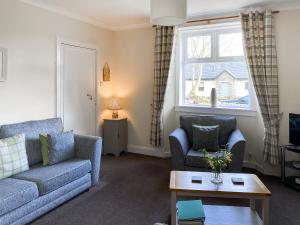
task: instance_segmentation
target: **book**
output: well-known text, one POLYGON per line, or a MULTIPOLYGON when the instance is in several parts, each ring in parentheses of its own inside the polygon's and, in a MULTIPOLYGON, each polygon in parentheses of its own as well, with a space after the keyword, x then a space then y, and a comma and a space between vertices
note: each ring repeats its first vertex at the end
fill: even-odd
POLYGON ((200 176, 192 176, 192 183, 200 183, 201 185, 202 181, 202 177, 200 176))
POLYGON ((244 180, 242 178, 232 177, 231 180, 234 185, 244 185, 244 180))
POLYGON ((196 222, 196 221, 200 222, 204 222, 205 220, 205 214, 203 206, 201 200, 187 200, 183 201, 178 201, 177 203, 178 217, 178 221, 192 221, 196 222))

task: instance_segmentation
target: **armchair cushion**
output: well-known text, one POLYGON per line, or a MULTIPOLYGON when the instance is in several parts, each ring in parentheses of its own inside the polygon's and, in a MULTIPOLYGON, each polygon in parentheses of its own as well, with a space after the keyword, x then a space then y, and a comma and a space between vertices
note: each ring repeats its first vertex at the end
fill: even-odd
POLYGON ((217 151, 219 148, 218 138, 219 136, 219 127, 218 125, 212 126, 205 126, 193 125, 193 149, 196 150, 205 149, 208 151, 217 151))
POLYGON ((237 125, 236 118, 233 116, 227 116, 201 115, 194 116, 186 115, 182 115, 184 116, 180 116, 180 127, 186 131, 190 145, 191 147, 193 144, 193 130, 192 125, 195 124, 203 126, 208 126, 219 125, 219 145, 226 145, 229 137, 232 132, 236 129, 237 125))

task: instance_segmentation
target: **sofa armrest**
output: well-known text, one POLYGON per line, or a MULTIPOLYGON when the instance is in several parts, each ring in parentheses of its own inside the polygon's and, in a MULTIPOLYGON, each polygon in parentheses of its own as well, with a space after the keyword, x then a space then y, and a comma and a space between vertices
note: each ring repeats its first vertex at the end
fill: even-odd
POLYGON ((84 159, 88 159, 91 161, 92 169, 91 173, 92 181, 92 185, 95 185, 99 183, 100 166, 101 162, 102 144, 102 138, 93 136, 75 135, 75 157, 78 158, 84 159))
POLYGON ((229 170, 233 172, 240 172, 242 169, 244 156, 245 148, 246 141, 243 135, 239 129, 235 129, 231 134, 228 140, 227 146, 227 150, 229 150, 232 154, 232 161, 229 167, 229 170))
POLYGON ((172 158, 173 169, 178 170, 184 170, 184 166, 185 158, 190 148, 188 138, 186 133, 182 128, 178 128, 172 132, 169 136, 170 147, 172 158))

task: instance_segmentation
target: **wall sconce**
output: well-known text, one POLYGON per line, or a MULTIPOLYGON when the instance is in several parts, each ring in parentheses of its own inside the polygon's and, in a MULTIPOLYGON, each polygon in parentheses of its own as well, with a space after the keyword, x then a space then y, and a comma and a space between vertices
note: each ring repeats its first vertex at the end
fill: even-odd
POLYGON ((110 81, 110 69, 108 63, 106 62, 103 68, 103 81, 110 81))

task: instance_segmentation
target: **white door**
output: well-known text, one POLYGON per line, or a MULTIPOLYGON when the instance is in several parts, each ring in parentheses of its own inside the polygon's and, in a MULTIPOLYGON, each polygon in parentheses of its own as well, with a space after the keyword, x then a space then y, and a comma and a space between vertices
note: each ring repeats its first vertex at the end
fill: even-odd
POLYGON ((74 130, 76 134, 94 135, 96 134, 96 69, 97 49, 93 49, 65 44, 61 44, 60 49, 61 73, 60 77, 61 81, 61 91, 60 89, 61 97, 61 111, 65 130, 74 130))

